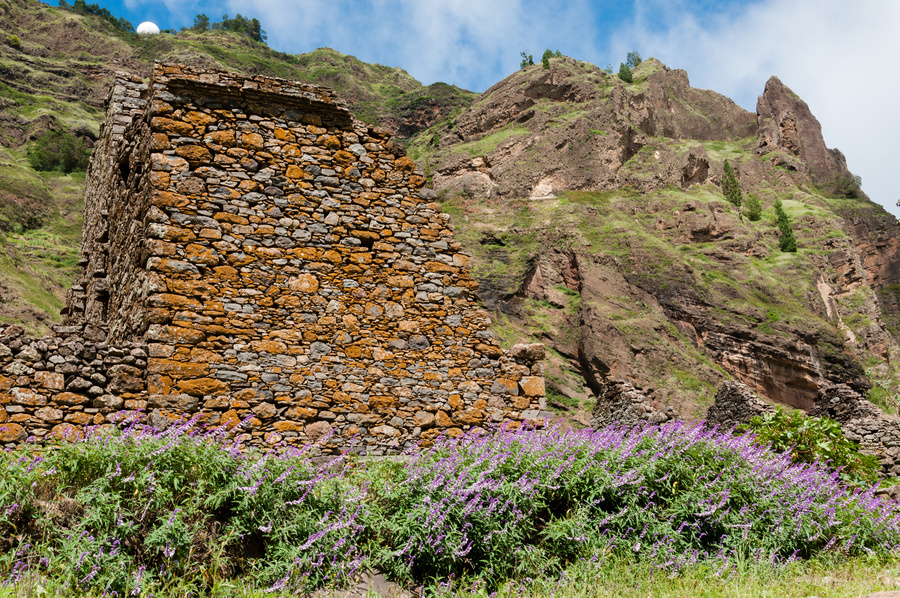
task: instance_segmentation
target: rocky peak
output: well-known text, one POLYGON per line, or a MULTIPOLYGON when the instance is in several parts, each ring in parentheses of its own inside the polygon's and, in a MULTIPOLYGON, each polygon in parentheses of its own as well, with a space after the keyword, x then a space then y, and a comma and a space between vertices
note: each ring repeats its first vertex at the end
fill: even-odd
POLYGON ((663 136, 675 139, 695 139, 700 140, 745 138, 755 133, 756 123, 752 114, 741 108, 730 99, 713 91, 691 88, 687 72, 680 69, 671 70, 654 57, 641 63, 635 70, 636 80, 640 81, 640 91, 624 86, 617 87, 610 95, 618 113, 626 117, 650 137, 663 136))
POLYGON ((806 171, 816 182, 825 182, 841 177, 853 177, 847 168, 845 157, 839 150, 827 148, 823 138, 820 123, 811 112, 807 104, 776 77, 772 76, 767 82, 763 95, 759 97, 757 104, 758 138, 756 153, 761 156, 781 151, 784 155, 780 161, 793 169, 806 171))

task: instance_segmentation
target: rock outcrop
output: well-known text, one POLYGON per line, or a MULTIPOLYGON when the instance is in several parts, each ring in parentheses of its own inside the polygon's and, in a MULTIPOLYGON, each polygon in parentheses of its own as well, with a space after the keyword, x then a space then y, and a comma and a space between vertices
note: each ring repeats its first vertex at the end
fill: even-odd
POLYGON ((759 123, 756 153, 762 156, 775 152, 782 152, 781 163, 791 168, 802 168, 817 182, 829 181, 839 177, 852 178, 843 155, 839 150, 826 148, 820 124, 811 112, 807 104, 782 83, 777 77, 772 76, 766 84, 764 93, 757 102, 757 115, 759 123), (798 158, 799 162, 792 159, 798 158))
POLYGON ((436 128, 429 146, 416 146, 422 164, 431 170, 437 190, 462 213, 456 224, 474 257, 474 269, 485 304, 557 350, 551 354, 555 390, 573 399, 584 386, 597 396, 609 380, 633 380, 655 404, 674 406, 683 417, 702 417, 722 379, 742 381, 773 402, 811 410, 821 387, 844 383, 863 395, 879 380, 896 380, 900 358, 900 243, 895 220, 845 183, 853 180, 839 151, 827 149, 819 125, 806 104, 774 77, 766 86, 755 117, 714 92, 691 88, 686 74, 649 59, 636 68, 634 84, 626 84, 590 65, 559 57, 548 68, 526 68, 494 86, 449 126, 436 128), (760 221, 748 221, 745 207, 736 207, 724 199, 720 187, 725 159, 735 168, 743 195, 756 194, 765 210, 760 221), (777 198, 786 208, 801 250, 798 254, 781 253, 771 207, 777 198))

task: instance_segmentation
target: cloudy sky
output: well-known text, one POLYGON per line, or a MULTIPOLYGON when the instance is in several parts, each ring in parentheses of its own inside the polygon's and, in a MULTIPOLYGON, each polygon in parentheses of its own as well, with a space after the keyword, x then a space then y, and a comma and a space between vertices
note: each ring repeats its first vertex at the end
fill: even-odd
POLYGON ((892 142, 900 137, 900 113, 891 107, 900 103, 900 79, 895 68, 900 55, 900 2, 893 0, 566 0, 118 0, 95 0, 114 14, 138 23, 148 19, 163 28, 189 27, 195 14, 205 13, 213 20, 237 13, 260 20, 273 49, 300 54, 324 45, 366 61, 401 67, 425 84, 443 80, 479 92, 516 70, 523 48, 538 58, 546 48, 599 65, 617 67, 629 50, 638 50, 644 58, 655 56, 671 68, 686 68, 693 86, 718 91, 752 112, 769 76, 776 75, 805 101, 822 124, 826 145, 839 148, 846 156, 850 170, 862 177, 864 192, 899 216, 900 183, 894 173, 900 170, 892 142))

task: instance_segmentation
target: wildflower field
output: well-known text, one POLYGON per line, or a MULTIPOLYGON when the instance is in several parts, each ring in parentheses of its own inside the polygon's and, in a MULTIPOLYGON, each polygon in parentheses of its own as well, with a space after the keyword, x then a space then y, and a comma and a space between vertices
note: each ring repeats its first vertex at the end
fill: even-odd
POLYGON ((522 429, 445 438, 396 460, 362 462, 347 456, 323 464, 300 449, 257 451, 222 438, 220 429, 201 434, 190 420, 160 432, 134 424, 124 430, 50 448, 21 449, 0 454, 0 585, 13 595, 41 595, 38 591, 95 596, 305 595, 319 588, 339 588, 364 570, 376 569, 419 594, 521 595, 523 584, 552 589, 584 584, 603 596, 602 585, 619 583, 639 571, 638 585, 655 576, 673 587, 708 578, 724 588, 733 576, 772 578, 803 565, 805 572, 855 561, 875 573, 896 567, 900 541, 900 505, 874 496, 874 489, 845 486, 838 473, 820 464, 797 464, 757 443, 751 434, 737 435, 688 424, 576 431, 522 429))

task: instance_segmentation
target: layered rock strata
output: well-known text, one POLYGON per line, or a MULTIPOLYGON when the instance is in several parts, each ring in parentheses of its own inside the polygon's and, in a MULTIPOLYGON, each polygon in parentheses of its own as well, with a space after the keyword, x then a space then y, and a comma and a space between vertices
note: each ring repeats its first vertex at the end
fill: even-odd
MULTIPOLYGON (((465 269, 468 263, 437 204, 428 202, 423 176, 384 131, 354 120, 342 101, 325 88, 286 81, 159 64, 144 87, 124 75, 110 97, 108 117, 92 162, 85 209, 83 271, 67 302, 68 320, 93 336, 108 329, 108 344, 146 343, 145 385, 129 412, 146 405, 157 420, 199 411, 202 423, 232 425, 242 421, 253 442, 306 442, 330 434, 332 446, 379 453, 495 422, 542 418, 544 383, 537 351, 503 352, 489 329, 490 320, 473 293, 477 285, 465 269)), ((18 422, 30 436, 47 429, 47 421, 26 410, 30 419, 18 422)), ((41 384, 25 370, 4 395, 10 405, 15 390, 41 384)), ((48 363, 44 355, 26 368, 48 363)))

